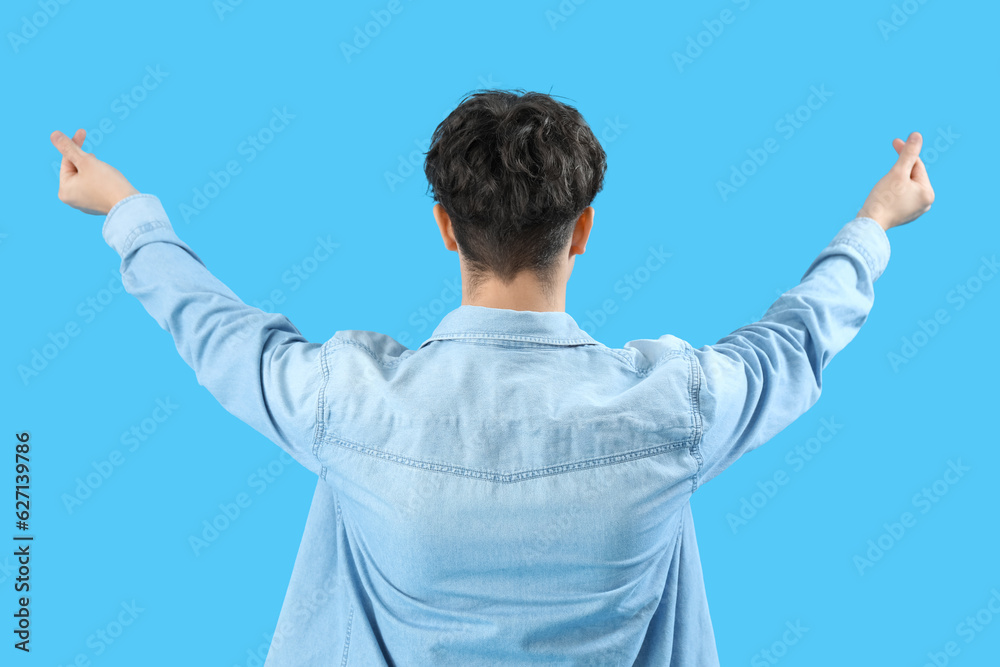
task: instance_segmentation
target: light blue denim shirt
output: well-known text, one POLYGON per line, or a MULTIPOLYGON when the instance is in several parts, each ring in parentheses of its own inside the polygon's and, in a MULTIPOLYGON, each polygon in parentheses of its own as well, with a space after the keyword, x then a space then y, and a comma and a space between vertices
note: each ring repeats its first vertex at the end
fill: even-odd
POLYGON ((173 338, 178 351, 222 407, 260 432, 317 476, 317 486, 266 666, 341 665, 645 665, 710 666, 719 665, 690 506, 691 494, 746 452, 768 441, 811 407, 820 395, 822 369, 858 333, 874 302, 873 284, 886 267, 891 249, 884 230, 868 217, 848 221, 809 266, 800 283, 777 299, 761 319, 699 349, 669 334, 610 349, 585 333, 568 313, 520 311, 463 305, 446 314, 429 339, 413 350, 380 333, 344 329, 323 343, 311 343, 285 318, 247 305, 210 273, 198 256, 176 236, 157 197, 141 193, 122 200, 107 214, 103 237, 120 254, 123 285, 173 338))

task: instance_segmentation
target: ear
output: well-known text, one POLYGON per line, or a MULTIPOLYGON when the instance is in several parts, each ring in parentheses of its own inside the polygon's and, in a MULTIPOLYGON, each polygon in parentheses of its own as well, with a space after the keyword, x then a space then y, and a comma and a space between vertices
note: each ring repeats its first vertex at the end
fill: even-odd
POLYGON ((569 254, 570 257, 577 254, 583 254, 593 225, 594 213, 593 207, 587 206, 576 222, 570 243, 569 254))
POLYGON ((444 208, 439 203, 435 203, 433 209, 433 214, 439 228, 440 234, 447 250, 457 251, 458 247, 455 238, 450 218, 444 208))

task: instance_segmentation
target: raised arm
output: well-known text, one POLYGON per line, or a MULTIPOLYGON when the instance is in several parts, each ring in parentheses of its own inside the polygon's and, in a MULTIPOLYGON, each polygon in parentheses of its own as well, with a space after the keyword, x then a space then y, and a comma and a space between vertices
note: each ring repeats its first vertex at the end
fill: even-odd
POLYGON ((874 284, 889 263, 890 247, 886 230, 911 221, 928 211, 935 197, 919 154, 922 138, 914 132, 906 143, 896 138, 893 145, 899 153, 898 161, 872 191, 857 217, 845 225, 811 263, 798 285, 779 297, 759 321, 740 328, 713 344, 693 350, 698 363, 701 412, 706 415, 700 447, 702 462, 698 483, 707 482, 741 456, 772 438, 815 404, 821 393, 823 368, 855 337, 874 304, 874 284))
POLYGON ((52 141, 64 156, 58 197, 64 202, 87 213, 107 215, 102 232, 107 243, 120 255, 123 285, 171 336, 181 357, 195 372, 198 381, 231 413, 286 450, 297 461, 318 475, 321 466, 314 450, 317 405, 323 374, 320 362, 321 344, 308 343, 288 319, 247 305, 208 271, 201 259, 175 233, 158 198, 137 192, 118 171, 81 150, 83 135, 80 130, 71 142, 63 133, 53 133, 52 141))

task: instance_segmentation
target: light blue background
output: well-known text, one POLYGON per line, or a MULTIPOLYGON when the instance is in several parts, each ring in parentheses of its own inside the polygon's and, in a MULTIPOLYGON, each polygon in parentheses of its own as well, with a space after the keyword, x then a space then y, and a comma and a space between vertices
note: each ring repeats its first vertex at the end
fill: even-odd
MULTIPOLYGON (((815 255, 858 210, 871 188, 895 160, 891 139, 921 130, 937 201, 919 222, 890 232, 892 256, 867 325, 824 374, 824 395, 807 415, 696 494, 693 504, 719 652, 723 665, 765 664, 758 653, 781 639, 787 621, 810 628, 780 665, 922 665, 951 640, 962 650, 948 664, 987 665, 1000 653, 1000 617, 965 642, 955 628, 1000 590, 996 504, 998 371, 996 350, 1000 278, 987 283, 961 310, 947 296, 1000 250, 996 213, 997 3, 927 1, 886 39, 877 24, 893 14, 893 2, 785 2, 621 3, 592 0, 579 5, 549 2, 457 3, 401 1, 402 10, 349 62, 341 50, 387 1, 290 4, 243 2, 220 16, 212 3, 69 2, 16 49, 10 40, 41 7, 37 1, 11 0, 2 10, 5 215, 0 223, 0 260, 6 292, 3 438, 11 453, 16 430, 32 435, 33 630, 30 659, 11 648, 12 556, 0 572, 4 663, 69 664, 81 653, 98 665, 249 665, 275 626, 316 479, 302 468, 286 467, 259 493, 249 476, 278 459, 279 449, 219 407, 176 353, 171 340, 129 295, 104 292, 120 264, 100 236, 101 217, 86 216, 59 203, 50 131, 115 126, 88 149, 123 172, 139 190, 160 197, 177 231, 217 276, 249 303, 281 290, 280 310, 313 342, 342 329, 368 329, 404 338, 412 348, 430 335, 459 267, 437 235, 421 164, 392 189, 386 180, 465 93, 485 84, 550 92, 570 98, 600 135, 610 122, 624 129, 604 135, 609 167, 590 243, 569 284, 568 312, 584 325, 608 298, 618 310, 593 332, 608 346, 672 333, 699 347, 760 316, 778 293, 795 285, 815 255), (735 534, 725 518, 779 469, 791 480, 735 534), (781 148, 725 202, 715 186, 771 136, 781 148), (187 541, 243 491, 253 503, 197 557, 187 541), (862 575, 853 559, 907 510, 918 522, 862 575), (908 363, 894 371, 887 357, 941 308, 950 318, 908 363), (62 498, 116 449, 125 461, 70 514, 62 498), (180 210, 231 159, 243 170, 188 224, 180 210), (80 332, 26 385, 17 370, 71 321, 80 332), (924 515, 911 498, 942 476, 950 458, 972 468, 924 515), (681 72, 672 58, 726 8, 736 18, 681 72), (296 116, 253 161, 239 151, 240 143, 266 126, 275 106, 296 116), (821 418, 833 418, 844 427, 798 472, 784 458, 819 432, 821 418), (614 285, 645 262, 651 244, 673 254, 628 300, 614 285), (296 289, 282 278, 327 236, 340 246, 296 289), (814 85, 834 94, 789 138, 775 123, 805 103, 814 85), (132 600, 144 611, 99 655, 96 637, 132 600), (142 85, 147 66, 169 73, 123 119, 119 97, 142 85), (145 422, 149 437, 133 452, 119 438, 145 422), (158 398, 179 406, 163 423, 151 421, 158 398), (926 150, 947 129, 959 137, 936 156, 926 150), (93 317, 79 303, 111 297, 93 317)), ((12 522, 13 453, 3 456, 3 514, 12 522)))

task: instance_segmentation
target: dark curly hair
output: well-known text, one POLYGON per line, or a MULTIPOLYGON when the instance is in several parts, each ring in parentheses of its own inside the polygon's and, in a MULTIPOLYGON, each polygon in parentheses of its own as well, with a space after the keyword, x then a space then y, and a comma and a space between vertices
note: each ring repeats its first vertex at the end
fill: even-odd
POLYGON ((532 270, 547 287, 558 256, 568 243, 576 221, 602 188, 606 167, 606 154, 579 111, 545 93, 488 89, 468 93, 433 133, 424 168, 430 192, 451 218, 456 241, 476 285, 487 277, 496 277, 506 284, 524 270, 532 270))

